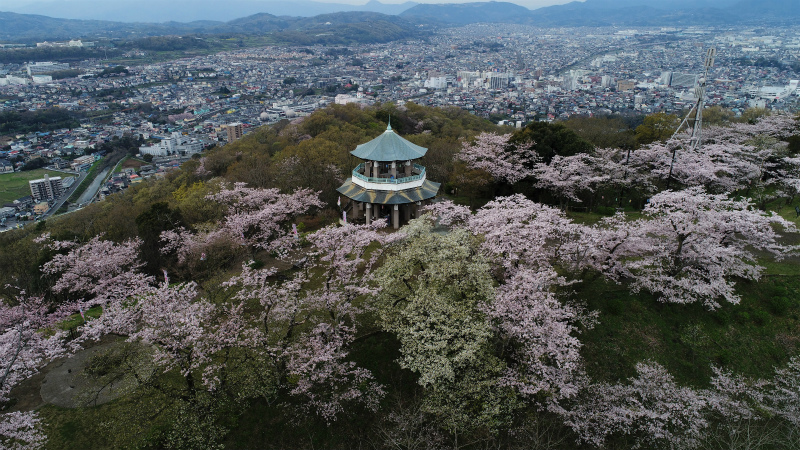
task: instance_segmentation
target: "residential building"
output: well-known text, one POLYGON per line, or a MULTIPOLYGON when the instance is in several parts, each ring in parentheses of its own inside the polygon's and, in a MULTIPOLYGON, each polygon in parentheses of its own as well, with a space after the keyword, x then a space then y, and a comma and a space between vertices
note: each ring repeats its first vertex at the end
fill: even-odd
POLYGON ((50 178, 46 173, 43 179, 31 180, 29 181, 32 197, 38 202, 52 200, 63 194, 63 187, 61 177, 56 177, 50 178))
POLYGON ((14 168, 13 164, 9 161, 4 159, 0 159, 0 173, 10 173, 14 172, 14 168))
POLYGON ((64 63, 46 62, 35 62, 27 65, 27 72, 29 76, 41 74, 45 74, 63 70, 70 69, 69 64, 64 63))
POLYGON ((231 143, 239 139, 243 136, 243 124, 239 122, 236 122, 225 125, 227 133, 227 142, 231 143))

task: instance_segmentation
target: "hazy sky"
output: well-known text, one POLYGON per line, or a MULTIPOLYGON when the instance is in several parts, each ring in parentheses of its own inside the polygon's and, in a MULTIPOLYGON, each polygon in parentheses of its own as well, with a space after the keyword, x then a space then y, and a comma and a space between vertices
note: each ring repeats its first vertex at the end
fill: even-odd
MULTIPOLYGON (((502 0, 518 4, 532 9, 545 6, 568 3, 573 0, 502 0)), ((69 0, 0 0, 0 11, 5 10, 12 10, 16 7, 33 3, 47 3, 54 1, 69 3, 69 0)), ((466 3, 470 0, 412 0, 418 3, 466 3)), ((367 0, 313 0, 316 1, 330 3, 365 4, 367 0)), ((407 0, 378 0, 384 3, 403 3, 407 0)), ((134 2, 137 0, 105 0, 117 3, 134 2)), ((277 1, 275 0, 263 0, 266 2, 277 1)))
MULTIPOLYGON (((499 1, 505 1, 511 3, 515 3, 530 8, 535 8, 559 4, 565 4, 575 0, 496 0, 499 1)), ((468 3, 474 1, 492 1, 490 0, 410 0, 419 3, 468 3)), ((367 1, 352 0, 313 0, 316 1, 330 3, 365 4, 367 1)), ((396 4, 403 3, 408 0, 377 0, 383 3, 389 3, 396 4)), ((585 0, 577 0, 581 2, 585 0)), ((1 4, 3 0, 0 0, 1 4)))

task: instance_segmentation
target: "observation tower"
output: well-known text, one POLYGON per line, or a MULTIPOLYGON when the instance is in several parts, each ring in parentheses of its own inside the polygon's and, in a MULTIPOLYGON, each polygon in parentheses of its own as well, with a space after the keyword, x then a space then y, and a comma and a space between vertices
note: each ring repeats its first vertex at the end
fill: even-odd
POLYGON ((364 217, 367 224, 376 219, 390 216, 392 226, 396 229, 413 218, 418 218, 421 214, 421 208, 437 195, 440 185, 427 179, 425 167, 414 162, 426 155, 427 149, 412 143, 395 133, 389 124, 385 132, 371 141, 358 146, 350 153, 364 161, 353 170, 352 175, 336 190, 351 200, 349 215, 353 221, 364 217))

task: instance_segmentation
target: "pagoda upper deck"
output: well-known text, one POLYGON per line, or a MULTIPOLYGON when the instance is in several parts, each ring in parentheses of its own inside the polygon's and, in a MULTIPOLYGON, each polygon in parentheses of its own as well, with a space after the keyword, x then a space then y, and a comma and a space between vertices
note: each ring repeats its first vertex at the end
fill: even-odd
POLYGON ((422 186, 426 178, 426 172, 425 167, 418 164, 413 164, 409 176, 396 177, 390 172, 381 172, 378 177, 370 176, 370 170, 365 163, 360 163, 352 172, 352 182, 355 184, 367 189, 390 190, 402 190, 422 186))

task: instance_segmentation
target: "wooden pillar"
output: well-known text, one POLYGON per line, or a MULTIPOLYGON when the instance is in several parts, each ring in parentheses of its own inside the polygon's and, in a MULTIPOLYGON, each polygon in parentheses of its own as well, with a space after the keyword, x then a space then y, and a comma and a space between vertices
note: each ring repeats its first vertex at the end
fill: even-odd
POLYGON ((392 220, 393 228, 395 229, 399 229, 399 205, 395 204, 392 209, 392 220))
POLYGON ((410 160, 405 162, 405 177, 410 177, 412 174, 412 168, 413 166, 410 160))
POLYGON ((371 224, 372 214, 372 204, 370 203, 366 203, 366 215, 365 213, 366 220, 366 224, 369 225, 371 224))

